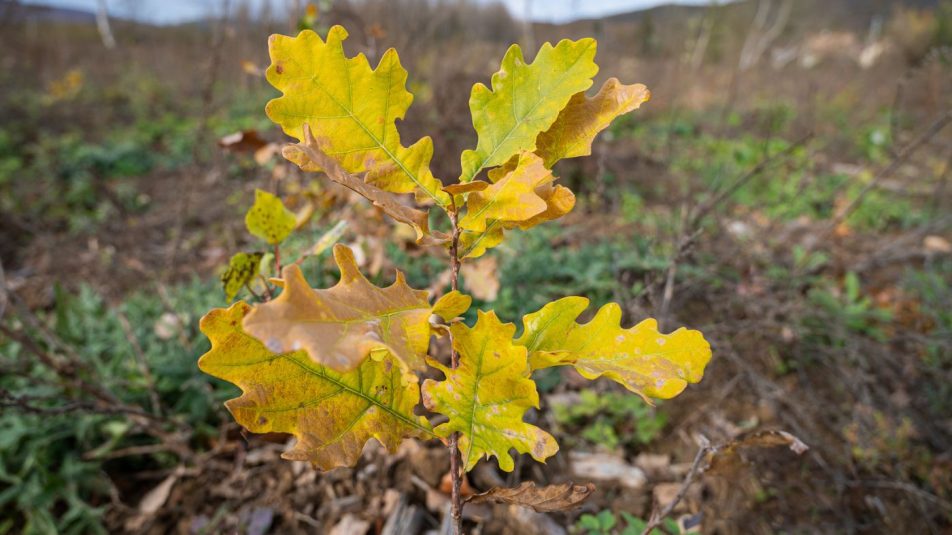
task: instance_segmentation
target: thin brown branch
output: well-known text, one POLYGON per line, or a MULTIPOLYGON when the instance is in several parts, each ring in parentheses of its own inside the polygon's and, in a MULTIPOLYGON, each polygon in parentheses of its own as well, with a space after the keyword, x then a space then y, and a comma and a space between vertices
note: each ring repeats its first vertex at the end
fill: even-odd
POLYGON ((651 531, 661 525, 664 519, 668 517, 674 509, 684 498, 687 492, 697 476, 701 471, 701 464, 708 453, 714 450, 707 438, 702 435, 698 437, 700 443, 700 447, 696 454, 690 469, 686 475, 677 494, 673 500, 666 505, 658 509, 653 510, 650 518, 641 534, 643 535, 649 535, 651 531))
POLYGON ((823 235, 828 236, 856 210, 860 207, 870 191, 877 187, 884 178, 890 176, 914 154, 944 129, 952 120, 952 110, 941 116, 912 141, 899 150, 888 165, 877 173, 864 187, 849 204, 839 211, 829 224, 823 235))

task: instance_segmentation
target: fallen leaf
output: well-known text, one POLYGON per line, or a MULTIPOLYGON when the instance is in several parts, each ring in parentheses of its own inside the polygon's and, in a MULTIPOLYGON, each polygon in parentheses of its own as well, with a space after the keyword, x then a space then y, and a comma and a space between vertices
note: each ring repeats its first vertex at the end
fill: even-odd
POLYGON ((262 138, 256 130, 249 129, 232 133, 221 137, 218 141, 218 146, 231 152, 244 153, 253 153, 266 146, 268 142, 262 138))
POLYGON ((715 448, 708 454, 708 473, 720 473, 729 472, 730 468, 738 463, 738 459, 743 450, 751 448, 769 448, 781 446, 787 447, 798 456, 809 450, 809 446, 797 437, 790 433, 782 430, 765 430, 751 433, 715 448))
POLYGON ((463 277, 463 286, 476 298, 487 302, 491 302, 496 300, 500 288, 500 284, 497 266, 497 259, 492 256, 481 258, 477 260, 463 263, 461 267, 461 273, 463 277))
POLYGON ((577 485, 570 482, 542 487, 537 487, 534 482, 527 481, 514 488, 497 487, 485 492, 471 496, 464 501, 468 503, 494 502, 520 505, 529 507, 538 512, 554 512, 570 509, 578 506, 592 495, 595 489, 594 484, 577 485))
POLYGON ((569 454, 570 465, 572 473, 579 477, 604 481, 615 481, 628 488, 637 489, 643 488, 647 482, 647 478, 642 470, 629 464, 621 457, 614 454, 581 452, 574 451, 569 454))
POLYGON ((952 244, 941 236, 932 235, 924 237, 923 244, 925 251, 943 253, 952 253, 952 244))

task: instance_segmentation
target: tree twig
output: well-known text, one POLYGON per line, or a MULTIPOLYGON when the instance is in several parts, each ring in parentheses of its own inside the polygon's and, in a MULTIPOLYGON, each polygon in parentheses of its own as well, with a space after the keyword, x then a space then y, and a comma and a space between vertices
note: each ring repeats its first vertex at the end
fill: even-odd
POLYGON ((876 188, 883 179, 891 175, 915 153, 923 146, 945 128, 952 120, 952 111, 948 111, 935 121, 915 139, 906 145, 896 154, 888 165, 877 173, 864 187, 848 205, 838 212, 830 222, 822 236, 828 236, 860 206, 869 192, 876 188))
POLYGON ((686 475, 677 494, 673 500, 659 509, 654 509, 641 535, 649 535, 651 531, 661 525, 662 521, 669 516, 677 505, 683 500, 694 480, 701 470, 701 464, 708 453, 714 450, 707 438, 701 435, 697 438, 701 446, 696 454, 690 469, 686 475))

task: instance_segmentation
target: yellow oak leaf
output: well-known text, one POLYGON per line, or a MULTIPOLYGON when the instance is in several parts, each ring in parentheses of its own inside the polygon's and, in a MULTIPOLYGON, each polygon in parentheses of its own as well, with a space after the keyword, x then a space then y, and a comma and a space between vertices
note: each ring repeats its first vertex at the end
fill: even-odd
POLYGON ((314 138, 309 124, 303 125, 304 141, 298 144, 288 145, 283 149, 283 153, 290 161, 305 162, 301 168, 315 167, 323 170, 331 180, 360 194, 397 221, 410 225, 416 233, 416 242, 423 244, 439 244, 450 239, 439 232, 431 232, 429 228, 428 213, 402 204, 396 195, 376 187, 345 171, 337 161, 322 151, 314 138))
MULTIPOLYGON (((502 243, 506 230, 517 228, 525 230, 547 221, 555 220, 567 214, 574 208, 576 199, 572 191, 564 186, 547 183, 535 188, 534 195, 545 204, 545 208, 540 212, 522 221, 487 220, 484 230, 478 231, 463 229, 460 236, 460 258, 477 258, 483 255, 489 249, 497 246, 502 243)), ((493 170, 504 169, 500 167, 493 170)))
POLYGON ((485 231, 488 220, 496 220, 506 224, 516 224, 526 221, 547 210, 547 203, 536 193, 536 189, 553 181, 555 176, 544 166, 541 158, 529 152, 522 152, 511 170, 492 184, 482 190, 469 193, 466 202, 467 213, 459 220, 459 227, 465 230, 476 232, 485 231))
POLYGON ((430 364, 446 375, 443 381, 428 379, 423 384, 422 390, 424 405, 430 410, 445 415, 448 421, 434 428, 435 435, 446 439, 456 432, 460 433, 459 447, 466 470, 471 470, 482 457, 496 456, 500 469, 508 472, 513 470, 514 462, 508 451, 513 448, 522 453, 528 453, 540 463, 557 452, 558 446, 553 436, 538 427, 522 421, 527 409, 539 406, 539 396, 534 382, 530 379, 526 348, 513 345, 514 325, 501 323, 494 313, 480 311, 475 326, 470 328, 460 323, 452 325, 453 346, 460 354, 459 366, 452 369, 430 359, 430 364))
POLYGON ((574 193, 566 187, 558 185, 547 184, 536 189, 536 193, 546 204, 546 209, 540 213, 527 220, 518 223, 515 225, 524 230, 528 229, 544 222, 551 221, 562 217, 570 212, 574 208, 576 200, 574 193))
POLYGON ((200 322, 201 331, 211 340, 211 349, 199 359, 198 366, 204 372, 237 385, 244 392, 240 397, 227 401, 226 406, 239 424, 254 433, 290 433, 297 438, 296 444, 282 455, 285 459, 307 461, 324 470, 355 465, 366 442, 373 437, 391 452, 395 452, 401 441, 407 437, 430 438, 433 432, 425 418, 414 415, 413 410, 419 399, 418 383, 402 383, 399 368, 388 355, 381 360, 366 359, 355 370, 341 373, 316 363, 303 351, 272 353, 258 340, 242 331, 242 321, 252 308, 246 303, 239 302, 226 309, 213 309, 200 322))
POLYGON ((477 258, 483 255, 487 250, 495 247, 502 243, 504 236, 504 225, 498 221, 490 221, 485 230, 481 232, 469 231, 463 231, 460 235, 459 246, 460 250, 459 255, 461 259, 477 258))
POLYGON ((455 290, 453 290, 439 298, 434 304, 431 312, 448 322, 461 315, 469 309, 472 303, 472 297, 455 290))
POLYGON ((680 394, 689 383, 699 382, 712 355, 710 346, 700 332, 681 328, 669 334, 659 333, 655 319, 648 319, 628 329, 620 328, 621 308, 615 303, 605 304, 587 324, 577 324, 576 319, 589 305, 588 299, 581 297, 567 297, 550 303, 538 311, 524 316, 524 332, 514 343, 527 348, 531 368, 537 369, 561 365, 572 365, 584 378, 593 379, 603 376, 613 380, 650 402, 649 398, 669 399, 680 394))
POLYGON ((256 190, 254 203, 247 213, 245 218, 246 226, 250 233, 264 240, 273 245, 281 243, 295 229, 297 221, 295 214, 286 208, 282 202, 276 195, 260 190, 256 190))
POLYGON ((221 280, 227 301, 231 302, 240 290, 248 284, 258 275, 261 261, 263 254, 259 252, 254 253, 237 253, 230 259, 229 266, 221 276, 221 280))
MULTIPOLYGON (((449 195, 442 191, 440 181, 433 176, 429 166, 433 151, 432 139, 426 136, 407 148, 402 145, 395 121, 403 118, 414 97, 406 90, 407 72, 402 66, 395 50, 387 49, 374 70, 363 53, 348 59, 342 45, 348 34, 342 26, 334 26, 329 31, 325 42, 314 31, 304 30, 296 37, 272 35, 269 41, 271 63, 265 78, 284 95, 270 101, 266 108, 267 115, 288 134, 300 141, 304 140, 303 125, 308 123, 321 150, 333 158, 349 173, 366 173, 365 180, 378 188, 395 193, 415 193, 420 202, 433 202, 445 206, 449 204, 449 195)), ((317 163, 302 158, 291 160, 307 171, 323 171, 317 163)))
MULTIPOLYGON (((584 92, 577 93, 548 130, 538 135, 535 154, 542 158, 546 168, 550 169, 560 159, 589 155, 594 137, 610 125, 611 121, 620 115, 634 110, 650 98, 650 93, 643 84, 623 85, 613 78, 605 82, 598 94, 591 98, 586 97, 584 92)), ((574 208, 576 200, 572 191, 563 186, 547 183, 536 188, 534 194, 547 205, 544 210, 521 222, 489 221, 483 229, 464 228, 461 238, 462 258, 475 258, 481 256, 488 249, 499 245, 504 237, 504 231, 517 227, 524 230, 545 222, 557 219, 569 213, 574 208)), ((512 157, 500 166, 489 171, 488 176, 490 182, 497 183, 512 173, 522 155, 512 157)))
POLYGON ((641 104, 650 99, 650 92, 643 84, 623 85, 615 78, 609 78, 594 97, 588 98, 583 91, 575 94, 549 129, 541 133, 536 140, 536 153, 543 158, 546 167, 550 168, 561 159, 590 155, 593 140, 601 131, 608 127, 615 118, 639 108, 641 104))
POLYGON ((461 184, 473 180, 482 169, 505 164, 512 156, 524 151, 533 151, 539 134, 549 129, 572 96, 589 88, 598 69, 594 61, 596 42, 591 38, 575 41, 563 40, 553 47, 549 42, 542 46, 532 63, 526 63, 520 47, 516 44, 510 47, 504 57, 499 71, 492 76, 492 90, 481 84, 474 85, 470 99, 470 108, 478 139, 476 150, 464 151, 461 158, 462 165, 461 184))
POLYGON ((303 349, 315 362, 341 372, 353 370, 369 356, 379 358, 389 353, 407 370, 407 380, 416 380, 411 371, 424 369, 430 334, 429 318, 431 314, 427 291, 410 289, 399 270, 394 284, 385 288, 376 287, 360 273, 352 250, 338 243, 332 250, 341 274, 339 283, 330 289, 312 289, 305 280, 299 267, 293 263, 283 269, 283 292, 272 301, 255 306, 244 319, 243 326, 247 333, 262 341, 267 348, 277 353, 303 349))

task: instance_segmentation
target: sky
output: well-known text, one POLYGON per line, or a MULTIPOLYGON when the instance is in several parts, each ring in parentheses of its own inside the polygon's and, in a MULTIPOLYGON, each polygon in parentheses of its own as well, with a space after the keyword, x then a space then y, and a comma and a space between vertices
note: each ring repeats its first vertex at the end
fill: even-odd
MULTIPOLYGON (((667 3, 698 4, 708 4, 709 0, 532 0, 531 18, 536 21, 555 22, 563 22, 576 19, 597 17, 641 9, 667 3)), ((110 13, 120 17, 137 19, 155 23, 175 23, 199 19, 214 13, 222 4, 221 0, 106 0, 110 13)), ((27 4, 41 4, 95 11, 98 0, 19 0, 27 4)), ((502 0, 513 15, 520 18, 525 15, 526 0, 502 0)), ((269 1, 275 7, 287 4, 285 0, 249 0, 252 5, 261 5, 269 1)))

